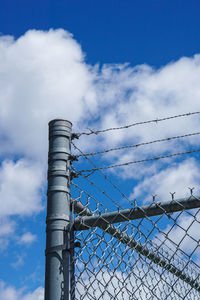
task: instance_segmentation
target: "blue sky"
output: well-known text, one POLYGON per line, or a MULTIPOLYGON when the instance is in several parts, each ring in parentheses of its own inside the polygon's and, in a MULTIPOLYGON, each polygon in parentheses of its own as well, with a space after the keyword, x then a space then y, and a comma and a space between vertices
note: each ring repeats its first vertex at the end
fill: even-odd
POLYGON ((134 65, 143 63, 147 63, 151 65, 160 66, 184 56, 190 56, 198 52, 199 48, 199 27, 200 23, 199 16, 199 1, 195 0, 187 1, 148 1, 144 0, 136 1, 87 1, 70 1, 60 0, 58 4, 56 1, 12 1, 1 0, 0 20, 1 30, 2 34, 10 34, 18 37, 30 29, 40 29, 47 30, 50 28, 62 28, 66 29, 74 34, 76 40, 80 43, 87 57, 88 62, 94 64, 98 62, 103 63, 114 63, 129 62, 134 65))
MULTIPOLYGON (((0 265, 0 298, 7 300, 16 300, 43 299, 44 273, 45 225, 47 147, 47 125, 49 120, 58 117, 72 120, 74 131, 80 132, 89 128, 106 128, 195 111, 199 111, 200 84, 200 34, 199 1, 152 1, 87 1, 9 1, 2 0, 0 6, 0 102, 1 106, 0 119, 0 196, 2 205, 0 211, 0 265)), ((151 194, 158 194, 163 201, 171 191, 177 191, 177 197, 187 196, 187 186, 195 186, 198 190, 199 161, 198 154, 189 156, 113 170, 106 172, 130 199, 138 198, 138 203, 147 203, 151 194)), ((88 137, 83 136, 75 143, 84 151, 88 152, 190 133, 199 131, 199 115, 135 128, 129 130, 88 137)), ((98 166, 119 163, 199 148, 199 137, 191 138, 144 148, 134 151, 113 152, 94 159, 98 166)), ((96 173, 90 177, 115 198, 118 203, 124 207, 129 207, 129 203, 106 183, 96 173)), ((76 182, 98 197, 99 194, 80 178, 76 182)), ((81 159, 75 166, 79 169, 92 167, 81 159)), ((112 203, 106 202, 110 209, 116 209, 112 203)))

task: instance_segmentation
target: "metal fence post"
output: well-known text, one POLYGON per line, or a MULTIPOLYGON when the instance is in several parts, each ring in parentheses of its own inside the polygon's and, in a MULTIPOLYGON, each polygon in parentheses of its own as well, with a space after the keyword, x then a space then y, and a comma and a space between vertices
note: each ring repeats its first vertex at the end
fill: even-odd
POLYGON ((70 163, 71 148, 70 144, 71 138, 71 129, 72 125, 69 121, 58 119, 49 122, 49 148, 48 171, 48 190, 47 195, 46 244, 46 257, 45 280, 45 300, 68 300, 70 292, 69 287, 70 276, 69 272, 70 266, 69 258, 70 254, 70 235, 68 230, 70 219, 70 171, 71 161, 70 163))

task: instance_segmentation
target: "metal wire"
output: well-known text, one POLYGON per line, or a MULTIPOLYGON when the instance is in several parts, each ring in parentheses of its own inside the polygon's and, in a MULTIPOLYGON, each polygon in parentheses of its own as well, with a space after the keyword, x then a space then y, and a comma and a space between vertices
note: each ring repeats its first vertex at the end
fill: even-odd
MULTIPOLYGON (((128 197, 127 197, 115 183, 106 175, 102 172, 103 171, 98 169, 92 160, 85 156, 83 157, 90 162, 97 170, 103 177, 105 179, 119 192, 121 196, 125 199, 132 205, 134 204, 135 207, 137 207, 137 203, 135 198, 132 202, 128 197)), ((102 193, 102 195, 104 195, 109 199, 116 205, 117 209, 122 208, 122 207, 118 202, 117 206, 116 203, 103 189, 103 191, 92 181, 87 178, 87 176, 82 176, 81 172, 80 174, 83 178, 88 180, 91 184, 99 189, 102 193)), ((157 227, 156 222, 153 222, 146 214, 146 219, 161 233, 160 229, 157 227)), ((143 220, 142 218, 138 226, 142 226, 145 230, 149 232, 149 231, 148 227, 147 227, 142 224, 143 220)), ((77 149, 82 155, 84 153, 72 142, 72 144, 76 150, 77 149)), ((174 194, 176 193, 170 193, 173 201, 177 201, 175 200, 174 199, 174 194)), ((193 189, 195 188, 189 188, 190 190, 191 195, 193 195, 193 189)), ((154 203, 155 199, 155 197, 156 196, 152 195, 153 202, 151 203, 154 203)), ((182 251, 184 255, 188 255, 186 253, 181 250, 182 251)), ((172 244, 173 244, 173 240, 169 239, 172 244)), ((170 216, 171 215, 167 214, 168 218, 170 218, 170 216)), ((159 238, 157 237, 155 238, 159 240, 159 238)), ((81 190, 84 192, 85 192, 83 189, 81 190)), ((106 210, 108 209, 103 208, 106 210)), ((189 211, 188 214, 190 214, 189 211)), ((159 244, 162 245, 162 243, 159 244)))
MULTIPOLYGON (((100 175, 101 174, 103 178, 109 182, 117 192, 129 202, 132 203, 131 201, 119 187, 114 183, 113 182, 101 169, 98 169, 94 162, 89 158, 87 156, 83 156, 86 160, 90 162, 94 167, 95 170, 96 172, 96 168, 100 175)), ((80 148, 79 148, 72 142, 73 147, 77 150, 82 154, 84 154, 80 148)), ((77 174, 79 174, 79 171, 77 171, 77 174)), ((81 176, 81 173, 80 174, 81 176)))
POLYGON ((110 131, 117 130, 126 129, 134 126, 146 124, 153 123, 157 123, 163 121, 169 120, 177 118, 191 116, 191 115, 200 114, 200 112, 191 112, 193 113, 188 112, 190 113, 181 114, 168 117, 161 118, 145 121, 135 123, 123 126, 118 127, 114 127, 101 130, 96 130, 88 129, 91 131, 89 132, 76 133, 77 136, 79 137, 83 135, 89 135, 103 133, 110 131))
POLYGON ((106 166, 84 170, 79 171, 79 173, 88 172, 92 172, 98 170, 102 170, 114 168, 118 167, 127 166, 133 164, 141 163, 150 161, 162 159, 169 158, 177 156, 189 154, 199 152, 200 150, 200 149, 195 149, 197 150, 191 150, 184 152, 175 153, 167 155, 159 156, 154 157, 140 160, 127 162, 125 163, 118 164, 107 166, 106 166))
MULTIPOLYGON (((193 195, 193 188, 190 189, 190 195, 186 200, 176 199, 172 192, 170 201, 163 203, 159 201, 158 197, 152 196, 152 201, 148 207, 138 206, 136 200, 131 201, 121 190, 102 170, 148 161, 199 152, 200 149, 191 150, 184 152, 149 158, 142 160, 107 166, 99 167, 87 156, 101 154, 111 151, 137 147, 139 145, 133 145, 109 149, 92 153, 83 153, 77 146, 72 143, 75 149, 79 151, 80 155, 92 164, 94 168, 78 171, 73 167, 74 171, 81 176, 78 179, 82 186, 72 183, 72 201, 76 216, 74 222, 75 240, 81 243, 81 247, 75 249, 73 260, 75 267, 75 300, 101 299, 106 300, 112 299, 117 300, 152 300, 157 299, 162 300, 173 299, 196 300, 200 298, 200 269, 199 265, 200 251, 199 237, 200 227, 200 198, 193 195), (114 198, 102 183, 95 182, 97 177, 89 178, 95 171, 99 172, 120 194, 132 207, 124 209, 121 201, 114 198), (88 182, 90 186, 84 183, 88 182)), ((147 144, 199 134, 198 132, 190 134, 141 144, 147 144)), ((188 114, 171 117, 170 118, 189 115, 188 114)), ((109 129, 110 130, 121 129, 129 127, 109 129)))
POLYGON ((195 136, 200 134, 200 132, 195 132, 197 133, 192 133, 179 136, 170 137, 163 139, 154 140, 149 142, 145 142, 133 145, 129 145, 125 146, 112 148, 103 150, 101 151, 86 153, 77 155, 77 157, 86 156, 92 156, 107 153, 113 151, 123 150, 131 148, 138 148, 138 147, 152 144, 162 142, 169 141, 177 139, 179 139, 187 137, 195 136))
MULTIPOLYGON (((180 204, 180 214, 175 213, 170 215, 163 208, 159 218, 155 217, 150 222, 149 217, 142 217, 140 224, 126 217, 126 222, 120 222, 114 227, 108 222, 106 227, 99 228, 90 228, 89 226, 87 231, 76 231, 76 240, 81 241, 81 248, 76 250, 74 260, 76 267, 75 277, 76 287, 76 299, 88 300, 89 299, 135 299, 139 300, 154 299, 185 299, 183 300, 199 299, 200 275, 200 268, 197 263, 197 256, 200 251, 199 240, 194 237, 191 228, 195 226, 197 233, 200 228, 200 209, 190 211, 183 206, 179 200, 172 199, 172 205, 180 204), (185 222, 185 226, 180 223, 189 218, 190 222, 185 222), (185 242, 190 246, 183 251, 185 242), (126 235, 126 243, 124 239, 126 235)), ((82 205, 83 209, 93 207, 95 214, 99 213, 99 218, 103 218, 103 214, 106 210, 106 206, 96 200, 91 202, 88 198, 88 194, 83 192, 77 201, 82 205)), ((159 210, 163 207, 161 202, 156 202, 159 210)), ((81 221, 82 218, 81 211, 77 215, 81 221)), ((152 201, 152 205, 155 206, 155 201, 152 201)), ((191 200, 195 197, 191 194, 191 200)), ((200 201, 200 199, 196 197, 197 201, 200 201)))

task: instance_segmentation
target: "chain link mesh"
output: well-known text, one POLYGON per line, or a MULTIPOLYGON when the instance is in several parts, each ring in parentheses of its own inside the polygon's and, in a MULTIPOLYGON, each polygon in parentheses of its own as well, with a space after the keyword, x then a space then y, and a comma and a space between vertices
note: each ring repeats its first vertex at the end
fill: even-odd
MULTIPOLYGON (((146 216, 135 220, 131 220, 126 216, 124 216, 124 222, 117 223, 109 222, 103 219, 103 215, 116 209, 117 215, 121 215, 121 208, 112 202, 112 209, 108 202, 109 198, 102 198, 102 203, 77 185, 73 183, 72 194, 74 199, 73 203, 78 204, 82 208, 76 211, 76 219, 88 229, 80 230, 76 227, 75 236, 75 241, 80 242, 80 248, 75 248, 74 258, 73 261, 75 265, 75 299, 83 300, 94 299, 143 299, 189 299, 200 299, 200 269, 199 265, 200 253, 199 243, 200 221, 200 208, 186 209, 180 203, 180 212, 175 212, 170 214, 163 209, 162 203, 153 197, 150 207, 156 203, 157 207, 162 209, 162 213, 156 216, 146 216), (95 215, 99 216, 97 219, 103 220, 101 226, 95 227, 91 227, 84 223, 84 215, 90 216, 95 215)), ((199 197, 194 197, 191 190, 191 195, 187 201, 194 198, 200 202, 199 197)), ((172 194, 171 204, 178 203, 172 194)), ((136 201, 133 206, 137 206, 136 201)))

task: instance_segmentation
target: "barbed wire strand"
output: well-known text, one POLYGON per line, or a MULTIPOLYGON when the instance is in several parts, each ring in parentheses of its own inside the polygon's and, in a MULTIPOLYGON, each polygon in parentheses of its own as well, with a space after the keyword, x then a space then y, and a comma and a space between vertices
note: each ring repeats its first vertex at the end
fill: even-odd
POLYGON ((122 150, 130 148, 137 148, 141 146, 148 145, 161 142, 169 141, 177 139, 179 139, 187 137, 195 136, 200 134, 200 132, 195 132, 197 133, 192 133, 178 136, 170 137, 164 139, 160 139, 147 142, 139 143, 139 144, 123 146, 114 148, 106 149, 101 151, 85 153, 83 154, 77 155, 77 157, 88 156, 95 156, 95 155, 107 153, 111 151, 122 150))
POLYGON ((190 150, 185 152, 175 153, 167 155, 154 157, 141 160, 127 162, 125 163, 117 164, 108 166, 98 167, 86 170, 84 170, 78 171, 81 173, 86 172, 90 172, 98 170, 104 170, 118 167, 127 166, 133 164, 141 163, 156 160, 163 159, 177 156, 189 154, 193 153, 198 152, 200 151, 200 149, 195 149, 197 150, 190 150))
POLYGON ((123 126, 117 127, 113 127, 105 129, 99 130, 94 130, 87 128, 91 131, 90 132, 86 132, 76 133, 75 134, 79 137, 83 135, 89 135, 103 133, 110 131, 117 130, 126 129, 134 126, 146 124, 153 123, 157 123, 163 121, 169 120, 177 118, 191 116, 191 115, 200 114, 200 112, 196 111, 198 112, 187 113, 176 115, 168 117, 160 118, 144 121, 138 122, 131 124, 123 126))

